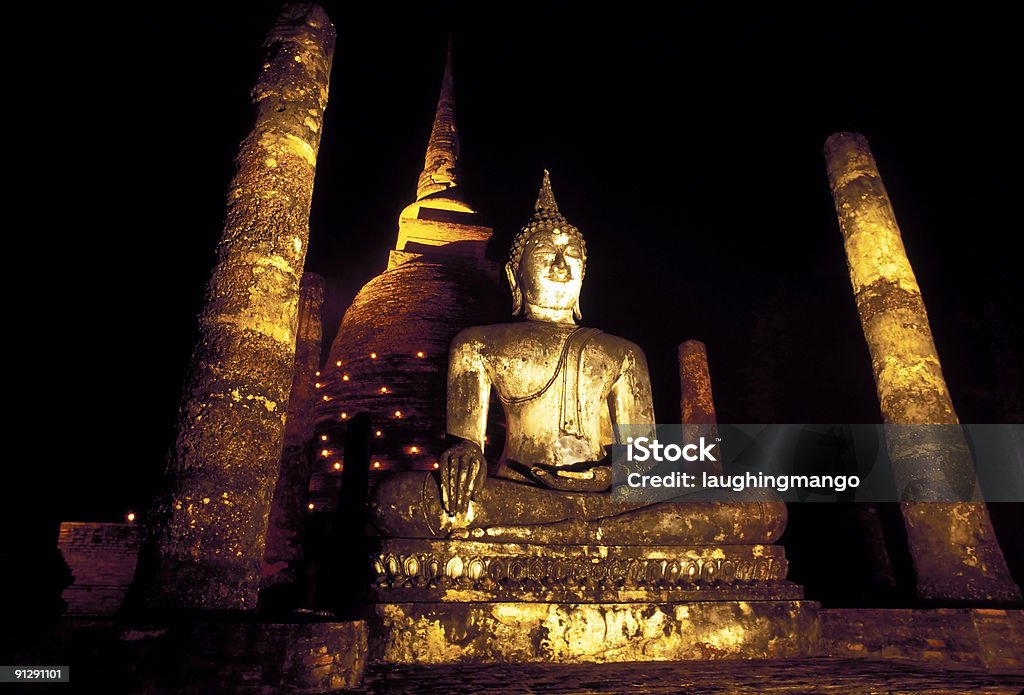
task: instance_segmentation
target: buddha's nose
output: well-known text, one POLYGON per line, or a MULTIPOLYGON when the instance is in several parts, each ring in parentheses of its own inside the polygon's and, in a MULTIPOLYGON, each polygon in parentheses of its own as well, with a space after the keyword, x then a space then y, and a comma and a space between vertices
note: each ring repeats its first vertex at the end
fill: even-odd
POLYGON ((558 251, 555 255, 552 265, 553 268, 561 271, 565 271, 569 269, 569 267, 565 259, 564 252, 558 251))

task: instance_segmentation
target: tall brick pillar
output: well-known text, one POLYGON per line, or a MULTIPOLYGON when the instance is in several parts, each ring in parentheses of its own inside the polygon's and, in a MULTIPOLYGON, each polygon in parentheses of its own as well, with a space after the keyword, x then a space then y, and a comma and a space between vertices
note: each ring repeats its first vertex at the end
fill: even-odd
MULTIPOLYGON (((706 348, 702 342, 695 340, 688 340, 678 345, 678 355, 680 379, 680 407, 684 438, 687 443, 696 443, 702 435, 711 438, 717 437, 717 420, 706 348)), ((721 474, 723 462, 719 461, 710 465, 702 464, 710 474, 721 474)))
POLYGON ((922 296, 903 244, 895 214, 866 139, 857 133, 836 133, 825 141, 825 156, 830 184, 843 237, 854 295, 870 353, 883 418, 887 428, 887 445, 901 495, 901 507, 917 577, 917 594, 922 600, 950 602, 986 602, 1019 601, 1022 594, 1011 578, 978 489, 971 458, 943 376, 922 296))
POLYGON ((147 607, 154 610, 255 610, 269 509, 277 477, 294 364, 300 285, 308 239, 310 206, 336 31, 324 11, 314 4, 285 5, 265 42, 263 67, 252 93, 255 110, 254 126, 241 144, 227 198, 227 216, 199 322, 200 337, 191 359, 179 413, 178 433, 160 493, 146 519, 148 534, 135 587, 147 607))

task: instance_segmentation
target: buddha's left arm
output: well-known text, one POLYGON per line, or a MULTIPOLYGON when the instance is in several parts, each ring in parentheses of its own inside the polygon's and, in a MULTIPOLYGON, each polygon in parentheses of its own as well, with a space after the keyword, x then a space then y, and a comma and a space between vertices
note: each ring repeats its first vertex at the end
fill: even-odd
POLYGON ((619 377, 614 383, 609 395, 609 404, 613 424, 618 425, 649 426, 652 434, 655 421, 651 383, 647 363, 643 353, 637 346, 630 346, 625 352, 621 365, 619 377))

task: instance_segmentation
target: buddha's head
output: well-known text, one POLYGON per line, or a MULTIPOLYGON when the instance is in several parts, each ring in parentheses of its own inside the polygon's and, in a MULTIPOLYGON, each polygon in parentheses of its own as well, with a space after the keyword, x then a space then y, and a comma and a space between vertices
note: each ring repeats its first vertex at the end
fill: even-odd
POLYGON ((518 315, 526 304, 528 316, 532 309, 540 309, 542 314, 547 317, 564 315, 566 322, 581 318, 579 298, 586 265, 586 245, 580 231, 568 222, 559 211, 551 189, 549 174, 545 169, 542 186, 536 203, 534 216, 515 238, 509 261, 505 267, 513 298, 513 315, 518 315))

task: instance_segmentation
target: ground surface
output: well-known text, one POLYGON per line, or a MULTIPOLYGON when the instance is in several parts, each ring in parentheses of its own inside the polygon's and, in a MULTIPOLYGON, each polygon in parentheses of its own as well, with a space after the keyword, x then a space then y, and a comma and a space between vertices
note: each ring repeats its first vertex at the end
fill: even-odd
POLYGON ((395 666, 376 665, 368 667, 361 689, 352 692, 379 695, 435 693, 538 693, 608 694, 623 693, 654 694, 682 693, 713 694, 760 694, 821 693, 841 695, 876 693, 927 693, 931 695, 954 695, 981 693, 1018 695, 1024 688, 1024 674, 995 674, 980 670, 951 669, 943 665, 904 662, 821 658, 817 659, 782 661, 589 664, 583 665, 395 666))

